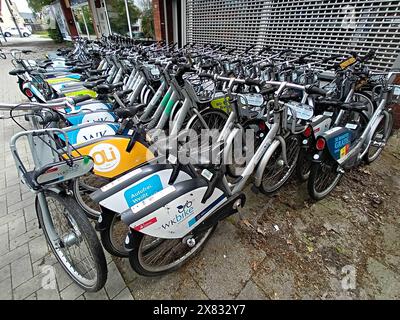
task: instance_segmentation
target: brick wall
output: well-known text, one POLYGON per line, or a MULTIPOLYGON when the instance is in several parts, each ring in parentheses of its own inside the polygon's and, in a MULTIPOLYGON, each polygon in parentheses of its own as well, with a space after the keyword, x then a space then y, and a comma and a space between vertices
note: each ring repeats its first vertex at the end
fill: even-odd
POLYGON ((160 41, 165 39, 165 32, 164 17, 164 13, 163 0, 153 0, 152 3, 153 7, 154 23, 155 32, 156 40, 160 41))

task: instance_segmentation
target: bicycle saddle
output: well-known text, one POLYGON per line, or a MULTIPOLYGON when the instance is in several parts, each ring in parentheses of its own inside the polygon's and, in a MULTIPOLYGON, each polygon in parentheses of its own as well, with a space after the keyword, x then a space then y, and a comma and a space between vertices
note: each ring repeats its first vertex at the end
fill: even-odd
POLYGON ((39 66, 41 68, 45 69, 53 64, 53 62, 51 61, 47 62, 43 62, 39 63, 38 67, 39 66))
POLYGON ((92 89, 100 94, 108 94, 112 92, 114 90, 118 88, 123 86, 125 84, 122 82, 118 82, 120 83, 112 84, 101 84, 92 89))
POLYGON ((28 70, 26 70, 22 68, 17 68, 19 69, 14 69, 10 71, 9 70, 9 75, 13 75, 14 76, 22 74, 23 74, 28 70))
POLYGON ((128 90, 121 91, 116 93, 119 98, 122 99, 134 91, 132 89, 128 89, 128 90))
POLYGON ((125 108, 120 108, 115 110, 115 114, 116 114, 118 118, 123 119, 134 117, 137 113, 144 109, 147 106, 144 104, 138 104, 133 106, 125 108))
POLYGON ((321 107, 332 107, 345 110, 354 111, 367 111, 368 107, 367 103, 359 102, 355 102, 345 103, 337 99, 324 99, 316 101, 317 105, 321 107))
POLYGON ((100 85, 106 81, 106 79, 100 79, 96 81, 83 83, 83 86, 88 89, 93 89, 99 85, 100 85))
POLYGON ((107 79, 109 76, 107 75, 103 75, 105 76, 94 76, 87 79, 85 80, 88 82, 95 82, 99 80, 107 79))

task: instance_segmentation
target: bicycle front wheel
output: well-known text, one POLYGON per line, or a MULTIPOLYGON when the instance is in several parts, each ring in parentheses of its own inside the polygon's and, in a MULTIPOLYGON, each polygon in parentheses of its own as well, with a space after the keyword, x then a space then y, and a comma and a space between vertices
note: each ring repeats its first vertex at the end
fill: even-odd
POLYGON ((45 191, 44 195, 48 209, 40 207, 39 194, 36 199, 35 206, 39 221, 49 245, 56 258, 63 268, 76 284, 85 290, 91 292, 96 292, 103 288, 107 278, 107 267, 104 253, 95 231, 91 225, 85 214, 71 197, 64 195, 58 194, 52 191, 45 191), (52 242, 50 238, 51 228, 56 233, 58 240, 52 242))
POLYGON ((286 182, 290 178, 296 167, 296 166, 300 151, 300 144, 299 137, 295 135, 290 135, 285 139, 286 143, 286 152, 287 164, 285 164, 284 159, 284 151, 281 143, 277 148, 272 155, 268 162, 263 174, 262 178, 262 182, 260 186, 260 191, 266 194, 270 194, 275 192, 279 190, 286 182))

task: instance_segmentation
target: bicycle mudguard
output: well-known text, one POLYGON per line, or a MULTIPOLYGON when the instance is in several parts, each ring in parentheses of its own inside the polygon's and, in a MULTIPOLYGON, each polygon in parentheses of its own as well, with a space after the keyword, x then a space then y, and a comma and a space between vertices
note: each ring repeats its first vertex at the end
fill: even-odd
MULTIPOLYGON (((115 136, 119 129, 121 125, 119 123, 109 122, 99 123, 93 122, 95 123, 88 123, 82 124, 78 126, 69 127, 65 129, 63 129, 67 135, 69 143, 74 146, 107 136, 115 136)), ((65 136, 59 133, 58 137, 63 141, 65 141, 65 136)))
POLYGON ((313 132, 314 138, 318 138, 318 137, 329 129, 332 123, 332 117, 326 114, 322 114, 324 115, 319 115, 315 117, 311 120, 310 126, 311 126, 313 132))
POLYGON ((144 144, 137 140, 131 151, 127 153, 127 147, 131 139, 130 137, 118 136, 114 136, 112 137, 105 137, 93 140, 87 143, 77 146, 72 153, 73 156, 84 155, 88 155, 94 159, 94 173, 100 177, 109 178, 115 178, 155 158, 154 155, 144 144))
POLYGON ((112 112, 105 110, 103 111, 81 111, 80 113, 71 115, 65 115, 64 117, 65 119, 69 124, 74 126, 87 123, 102 122, 113 122, 117 119, 116 115, 112 112))
POLYGON ((128 225, 134 230, 154 237, 166 239, 179 239, 184 237, 200 224, 203 221, 212 214, 226 202, 227 198, 221 189, 216 188, 213 193, 205 203, 201 203, 209 184, 202 177, 178 183, 168 187, 139 203, 123 213, 121 216, 123 222, 128 225))
MULTIPOLYGON (((89 196, 103 207, 117 213, 123 213, 131 207, 146 199, 169 186, 169 181, 173 171, 173 166, 169 164, 157 164, 153 165, 146 165, 128 173, 115 180, 109 184, 96 191, 89 196)), ((191 175, 181 169, 175 182, 177 183, 191 179, 191 175)))

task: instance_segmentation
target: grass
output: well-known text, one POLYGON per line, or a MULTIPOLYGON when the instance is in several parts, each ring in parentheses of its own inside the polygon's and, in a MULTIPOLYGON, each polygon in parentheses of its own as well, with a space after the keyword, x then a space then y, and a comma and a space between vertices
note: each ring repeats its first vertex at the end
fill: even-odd
POLYGON ((38 35, 42 38, 49 38, 48 31, 46 30, 42 31, 37 31, 33 34, 38 35))

